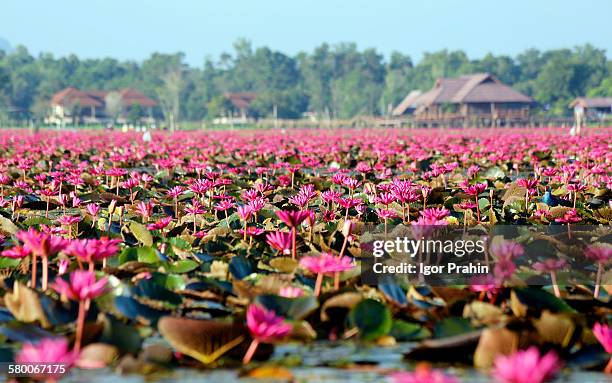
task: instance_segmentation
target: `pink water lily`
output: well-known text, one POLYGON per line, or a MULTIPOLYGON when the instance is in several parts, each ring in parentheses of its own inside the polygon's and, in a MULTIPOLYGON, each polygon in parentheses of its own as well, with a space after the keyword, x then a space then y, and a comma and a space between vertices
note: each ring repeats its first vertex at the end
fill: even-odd
POLYGON ((293 286, 285 286, 279 289, 279 296, 287 298, 296 298, 300 297, 304 295, 304 290, 301 288, 293 286))
POLYGON ((260 343, 272 343, 284 338, 291 332, 292 328, 290 324, 286 323, 283 317, 277 315, 272 311, 252 303, 247 310, 247 326, 251 335, 253 340, 243 359, 243 364, 248 364, 260 343))
POLYGON ((605 369, 605 373, 612 374, 612 328, 606 324, 596 323, 593 328, 593 333, 597 339, 601 344, 607 353, 611 354, 610 359, 605 369))
POLYGON ((53 289, 57 291, 61 296, 79 302, 75 343, 75 350, 79 351, 81 347, 81 343, 86 314, 90 301, 106 292, 107 277, 104 277, 97 281, 95 275, 92 271, 82 271, 78 270, 73 272, 69 276, 69 281, 65 281, 62 277, 58 277, 53 284, 53 289))
POLYGON ((21 364, 36 364, 40 365, 44 364, 55 365, 53 364, 63 365, 63 368, 53 369, 51 373, 47 372, 42 374, 32 374, 32 378, 48 380, 51 379, 55 380, 68 373, 70 369, 75 363, 80 355, 78 351, 69 349, 68 341, 64 338, 44 338, 36 343, 27 342, 23 344, 20 350, 15 357, 15 362, 21 364))
POLYGON ((551 278, 552 285, 556 296, 559 297, 561 296, 558 284, 557 283, 557 276, 556 272, 561 269, 567 265, 567 261, 563 259, 549 259, 544 261, 534 263, 533 268, 538 271, 545 272, 549 273, 551 278))
POLYGON ((292 237, 290 233, 282 232, 273 232, 266 235, 266 240, 269 245, 280 252, 282 254, 287 255, 291 254, 292 241, 292 237))
POLYGON ((20 231, 15 235, 19 240, 23 242, 23 247, 32 254, 32 276, 31 281, 32 287, 36 288, 37 260, 37 256, 42 257, 42 289, 46 291, 48 284, 48 259, 61 251, 66 247, 68 242, 64 238, 37 231, 31 227, 28 231, 20 231))
POLYGON ((292 258, 296 260, 297 254, 297 227, 305 220, 311 215, 308 211, 300 210, 298 211, 277 211, 276 214, 279 219, 280 219, 291 228, 292 244, 292 258))
POLYGON ((398 372, 388 375, 393 383, 459 383, 458 379, 452 376, 445 374, 441 371, 433 369, 426 364, 422 363, 415 368, 414 372, 398 372))
POLYGON ((301 258, 299 263, 301 267, 317 275, 315 285, 314 296, 319 296, 322 287, 323 276, 352 269, 355 266, 352 260, 348 257, 343 256, 339 257, 334 256, 328 253, 323 253, 319 256, 309 256, 301 258))
POLYGON ((612 260, 612 245, 605 244, 588 245, 585 251, 585 255, 587 258, 597 262, 598 266, 595 282, 594 296, 596 299, 599 295, 599 291, 602 277, 603 276, 604 266, 612 260))
POLYGON ((103 237, 99 239, 79 239, 71 241, 65 250, 65 253, 76 257, 81 261, 90 263, 90 271, 93 271, 95 261, 96 262, 114 256, 118 253, 119 249, 118 245, 122 240, 103 237))
POLYGON ((496 358, 492 374, 500 383, 542 383, 552 378, 560 368, 560 363, 559 359, 555 353, 551 351, 542 356, 536 347, 532 347, 526 350, 518 351, 511 355, 507 356, 501 355, 496 358))

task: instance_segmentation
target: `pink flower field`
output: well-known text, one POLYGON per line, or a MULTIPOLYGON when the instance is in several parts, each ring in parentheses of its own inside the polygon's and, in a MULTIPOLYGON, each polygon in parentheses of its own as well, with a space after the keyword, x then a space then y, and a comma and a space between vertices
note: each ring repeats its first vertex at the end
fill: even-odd
POLYGON ((185 368, 208 372, 227 368, 247 377, 264 377, 292 381, 296 368, 329 368, 351 372, 366 371, 382 382, 463 382, 462 371, 478 368, 478 374, 502 382, 539 383, 581 371, 612 372, 610 357, 612 222, 612 128, 591 128, 584 136, 570 136, 562 129, 496 129, 410 129, 213 131, 154 133, 149 143, 136 133, 89 131, 69 132, 0 130, 0 352, 3 361, 19 363, 61 363, 66 369, 49 374, 32 371, 22 374, 38 380, 67 378, 88 369, 109 368, 114 372, 157 376, 185 368), (421 250, 402 256, 401 238, 425 241, 446 238, 482 244, 482 258, 455 250, 454 273, 446 252, 421 250), (288 350, 349 344, 373 358, 312 362, 288 350), (386 271, 382 277, 374 265, 384 260, 384 265, 446 266, 449 273, 437 274, 386 271), (398 362, 391 366, 376 361, 376 350, 387 350, 398 362), (466 270, 468 261, 487 270, 471 275, 466 270), (373 252, 382 243, 381 257, 373 252))

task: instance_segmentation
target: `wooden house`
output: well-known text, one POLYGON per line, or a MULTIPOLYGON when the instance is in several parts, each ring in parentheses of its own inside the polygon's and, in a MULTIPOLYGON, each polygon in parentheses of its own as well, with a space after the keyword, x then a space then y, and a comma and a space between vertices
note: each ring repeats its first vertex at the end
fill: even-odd
POLYGON ((420 95, 410 103, 415 107, 413 114, 415 123, 419 126, 502 126, 528 123, 530 109, 534 102, 531 98, 503 83, 495 76, 489 73, 480 73, 453 78, 441 78, 436 81, 432 89, 420 95))

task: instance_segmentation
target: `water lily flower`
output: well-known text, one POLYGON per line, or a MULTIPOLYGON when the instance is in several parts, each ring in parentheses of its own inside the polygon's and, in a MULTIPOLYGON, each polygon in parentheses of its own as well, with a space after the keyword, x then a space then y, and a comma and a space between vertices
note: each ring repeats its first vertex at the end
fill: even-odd
POLYGON ((536 347, 532 347, 526 350, 522 350, 508 356, 500 355, 495 360, 492 374, 500 383, 541 383, 552 378, 559 369, 560 365, 559 359, 555 353, 551 351, 544 355, 541 355, 536 347))
POLYGON ((319 296, 321 289, 323 280, 323 276, 352 269, 356 266, 350 258, 345 256, 339 257, 334 256, 328 253, 323 253, 319 256, 309 256, 301 258, 299 264, 303 268, 314 274, 318 274, 316 279, 314 295, 319 296))
POLYGON ((470 196, 473 196, 476 205, 477 213, 477 220, 480 225, 480 209, 478 201, 478 195, 484 192, 488 186, 486 182, 482 182, 484 183, 478 183, 471 185, 467 185, 463 186, 463 188, 464 192, 470 196))
POLYGON ((14 246, 14 247, 7 249, 6 249, 1 252, 1 256, 14 259, 20 259, 28 256, 32 253, 29 250, 21 246, 14 246))
POLYGON ((508 240, 502 240, 498 241, 492 241, 492 242, 489 248, 489 252, 494 255, 499 259, 503 258, 508 259, 513 259, 523 254, 524 254, 524 248, 519 244, 515 242, 508 240))
POLYGON ((100 205, 95 203, 90 203, 86 205, 86 209, 88 213, 92 216, 92 227, 96 227, 95 226, 97 220, 97 216, 100 210, 100 205))
POLYGON ((118 244, 121 243, 121 239, 111 239, 104 237, 97 239, 79 239, 71 241, 65 250, 67 254, 77 257, 80 261, 89 262, 90 271, 93 271, 94 263, 101 260, 115 256, 119 250, 118 244))
POLYGON ((601 344, 604 348, 607 353, 611 354, 611 357, 605 369, 605 373, 612 374, 612 328, 606 324, 596 323, 593 328, 593 333, 597 339, 601 344))
POLYGON ((29 228, 28 231, 20 231, 16 233, 16 237, 23 242, 23 247, 32 254, 31 283, 33 288, 36 288, 37 261, 39 255, 42 259, 43 266, 42 283, 42 289, 46 291, 48 284, 48 258, 62 251, 67 245, 67 241, 61 237, 45 233, 39 232, 32 228, 29 228))
POLYGON ((428 365, 424 363, 419 363, 416 367, 414 372, 398 372, 394 373, 389 376, 393 383, 460 383, 457 378, 445 374, 441 371, 433 369, 428 365))
POLYGON ((45 338, 35 343, 26 342, 22 346, 20 350, 15 357, 15 362, 19 364, 36 364, 63 365, 65 369, 52 369, 52 373, 46 372, 43 374, 31 374, 32 378, 49 381, 50 380, 54 381, 65 375, 78 359, 79 355, 78 351, 69 349, 68 341, 64 338, 45 338))
POLYGON ((282 232, 271 232, 266 235, 266 240, 269 245, 280 252, 285 255, 291 255, 292 238, 290 233, 282 232))
POLYGON ((588 245, 585 251, 585 256, 590 259, 598 263, 598 269, 596 277, 594 293, 594 297, 597 298, 599 294, 600 285, 604 269, 604 265, 612 260, 612 246, 607 244, 600 244, 596 245, 588 245))
POLYGON ((259 343, 273 343, 287 336, 292 331, 292 326, 284 321, 283 316, 278 316, 272 311, 252 303, 247 310, 247 326, 253 339, 243 359, 243 364, 248 364, 255 353, 259 343))
POLYGON ((80 350, 85 320, 86 314, 90 301, 106 292, 107 277, 104 277, 97 281, 94 272, 90 271, 82 271, 78 270, 73 272, 69 275, 69 281, 64 280, 62 277, 57 277, 53 285, 53 289, 59 293, 63 297, 80 302, 79 303, 75 341, 75 349, 77 352, 80 350))
POLYGON ((292 244, 292 259, 296 259, 297 253, 297 227, 305 220, 310 217, 310 212, 305 210, 291 211, 280 211, 276 211, 277 217, 283 221, 287 225, 291 228, 292 244))
POLYGON ((285 286, 279 289, 279 296, 289 298, 296 298, 300 297, 304 295, 304 290, 298 287, 290 286, 285 286))
POLYGON ((495 294, 496 296, 501 287, 500 280, 495 278, 492 274, 486 274, 473 277, 470 281, 470 290, 474 292, 480 293, 480 300, 483 300, 486 295, 490 300, 494 300, 495 294))
POLYGON ((171 223, 173 218, 170 216, 165 216, 167 217, 160 218, 157 222, 153 223, 147 225, 147 229, 150 230, 157 230, 162 232, 162 236, 164 234, 163 229, 165 228, 171 223))
POLYGON ((557 282, 556 271, 566 266, 567 265, 567 261, 563 259, 549 259, 544 261, 534 263, 533 268, 538 271, 550 273, 552 285, 556 296, 560 298, 560 291, 557 282))
POLYGON ((277 217, 283 221, 286 225, 292 228, 297 227, 305 220, 308 218, 308 212, 303 210, 293 211, 282 211, 280 210, 276 212, 277 217))
POLYGON ((70 264, 70 262, 68 259, 64 258, 58 261, 58 274, 59 276, 64 275, 67 271, 70 264))
POLYGON ((148 222, 149 218, 152 216, 153 212, 154 205, 151 201, 145 202, 146 201, 141 201, 137 204, 136 209, 136 210, 143 218, 143 222, 148 222))

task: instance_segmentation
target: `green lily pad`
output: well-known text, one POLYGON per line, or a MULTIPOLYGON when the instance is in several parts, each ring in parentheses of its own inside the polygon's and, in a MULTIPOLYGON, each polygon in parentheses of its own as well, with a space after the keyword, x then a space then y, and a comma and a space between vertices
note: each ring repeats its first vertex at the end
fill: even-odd
POLYGON ((431 331, 425 328, 418 324, 405 321, 401 320, 394 320, 389 335, 393 336, 396 340, 401 341, 416 341, 426 339, 431 337, 431 331))
POLYGON ((129 225, 129 229, 137 240, 141 242, 145 246, 152 246, 153 242, 153 238, 150 232, 144 225, 137 222, 131 222, 129 225))
POLYGON ((511 294, 511 306, 515 315, 522 316, 529 309, 533 309, 539 311, 547 309, 554 313, 563 312, 570 313, 574 313, 575 311, 572 307, 563 300, 550 293, 538 288, 530 287, 523 288, 514 288, 511 294))
POLYGON ((359 329, 361 338, 366 341, 374 340, 388 334, 392 327, 392 317, 391 312, 387 306, 380 302, 371 299, 367 299, 358 303, 351 311, 349 315, 349 320, 351 324, 359 329))
POLYGON ((169 264, 168 269, 169 272, 180 274, 189 272, 194 270, 199 267, 199 263, 193 260, 187 259, 183 260, 180 260, 173 263, 169 264))
POLYGON ((460 317, 449 317, 436 322, 433 329, 434 334, 435 338, 444 338, 459 335, 470 332, 475 331, 468 319, 460 317))

